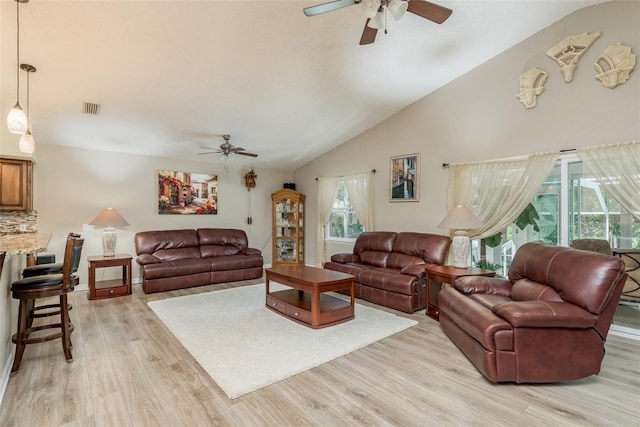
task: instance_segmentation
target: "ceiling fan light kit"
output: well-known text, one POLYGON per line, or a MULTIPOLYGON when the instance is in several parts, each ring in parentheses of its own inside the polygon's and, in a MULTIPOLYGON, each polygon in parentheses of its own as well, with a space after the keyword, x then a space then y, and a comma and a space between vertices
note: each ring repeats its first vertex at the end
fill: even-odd
POLYGON ((385 34, 387 33, 386 26, 386 11, 389 10, 389 13, 397 20, 401 18, 407 11, 438 24, 443 23, 452 13, 451 9, 430 2, 425 0, 336 0, 331 2, 305 8, 303 10, 306 16, 313 16, 357 4, 361 4, 361 9, 367 20, 359 44, 364 45, 374 43, 378 29, 384 29, 385 34))

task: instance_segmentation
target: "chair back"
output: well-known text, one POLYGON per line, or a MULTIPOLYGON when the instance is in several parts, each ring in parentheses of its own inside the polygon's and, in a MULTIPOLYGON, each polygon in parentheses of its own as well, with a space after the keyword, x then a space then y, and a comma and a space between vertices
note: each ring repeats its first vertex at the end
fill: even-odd
POLYGON ((570 242, 571 248, 589 251, 601 253, 607 255, 612 255, 612 250, 608 241, 603 239, 577 239, 570 242))
POLYGON ((84 240, 76 235, 70 235, 67 238, 64 257, 62 273, 63 275, 63 288, 68 289, 76 285, 72 283, 74 278, 73 275, 78 269, 81 258, 81 253, 84 240))

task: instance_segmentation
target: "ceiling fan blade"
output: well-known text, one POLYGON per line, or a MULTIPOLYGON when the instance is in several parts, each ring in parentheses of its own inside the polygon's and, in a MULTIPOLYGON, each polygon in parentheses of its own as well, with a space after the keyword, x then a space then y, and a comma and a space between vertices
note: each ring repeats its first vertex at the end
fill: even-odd
POLYGON ((444 23, 451 14, 452 10, 425 0, 410 0, 408 3, 408 11, 438 24, 444 23))
POLYGON ((243 155, 252 157, 256 157, 259 155, 252 153, 251 153, 244 151, 239 151, 241 152, 236 152, 236 154, 241 155, 243 155))
POLYGON ((362 45, 372 44, 375 40, 377 33, 377 31, 379 30, 368 27, 367 25, 371 19, 367 19, 359 44, 362 45))
POLYGON ((234 152, 243 151, 247 151, 244 148, 240 147, 235 147, 230 151, 236 151, 234 152))
POLYGON ((219 151, 209 151, 211 152, 206 152, 198 153, 198 155, 204 155, 213 154, 217 154, 221 152, 219 151))
POLYGON ((331 2, 309 7, 303 9, 304 14, 307 16, 312 16, 320 14, 342 8, 350 6, 356 4, 356 0, 337 0, 331 2))

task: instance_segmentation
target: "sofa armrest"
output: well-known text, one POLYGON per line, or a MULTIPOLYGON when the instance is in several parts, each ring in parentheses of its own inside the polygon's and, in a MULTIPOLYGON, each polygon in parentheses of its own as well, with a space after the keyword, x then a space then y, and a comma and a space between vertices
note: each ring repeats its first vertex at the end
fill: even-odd
POLYGON ((512 294, 512 284, 509 280, 492 277, 478 276, 467 276, 456 279, 452 287, 464 294, 490 294, 510 297, 512 294))
POLYGON ((401 274, 405 274, 414 276, 420 279, 424 278, 426 276, 426 272, 425 265, 423 264, 418 264, 416 265, 412 265, 405 267, 401 270, 401 274))
POLYGON ((143 266, 143 265, 159 263, 160 261, 159 259, 154 256, 150 254, 143 254, 138 256, 137 255, 136 261, 139 265, 143 266))
POLYGON ((350 253, 339 253, 331 256, 331 261, 334 262, 344 264, 349 263, 356 262, 360 259, 357 255, 350 253))
POLYGON ((593 327, 598 317, 575 305, 565 302, 535 301, 514 301, 495 305, 492 310, 497 315, 509 322, 515 327, 542 327, 565 328, 584 328, 593 327))
POLYGON ((245 250, 244 255, 261 255, 261 251, 259 249, 255 248, 250 248, 250 247, 245 250))

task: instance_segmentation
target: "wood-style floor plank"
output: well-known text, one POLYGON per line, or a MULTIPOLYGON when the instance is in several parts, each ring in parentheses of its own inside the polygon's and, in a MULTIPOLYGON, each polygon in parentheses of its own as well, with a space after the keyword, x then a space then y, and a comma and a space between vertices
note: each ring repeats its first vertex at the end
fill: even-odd
MULTIPOLYGON (((495 384, 489 383, 442 332, 438 323, 425 316, 423 310, 410 315, 390 310, 384 310, 419 321, 418 325, 315 368, 234 400, 229 399, 150 309, 146 302, 260 283, 262 279, 146 295, 136 284, 132 296, 94 301, 87 300, 85 292, 75 292, 69 297, 73 307, 71 315, 75 330, 72 336, 74 363, 65 363, 60 341, 28 346, 19 373, 10 378, 0 410, 0 425, 5 426, 242 426, 412 426, 507 425, 640 426, 640 342, 610 335, 606 345, 607 352, 599 375, 569 383, 535 385, 495 384)), ((362 304, 379 307, 359 300, 362 304)))

